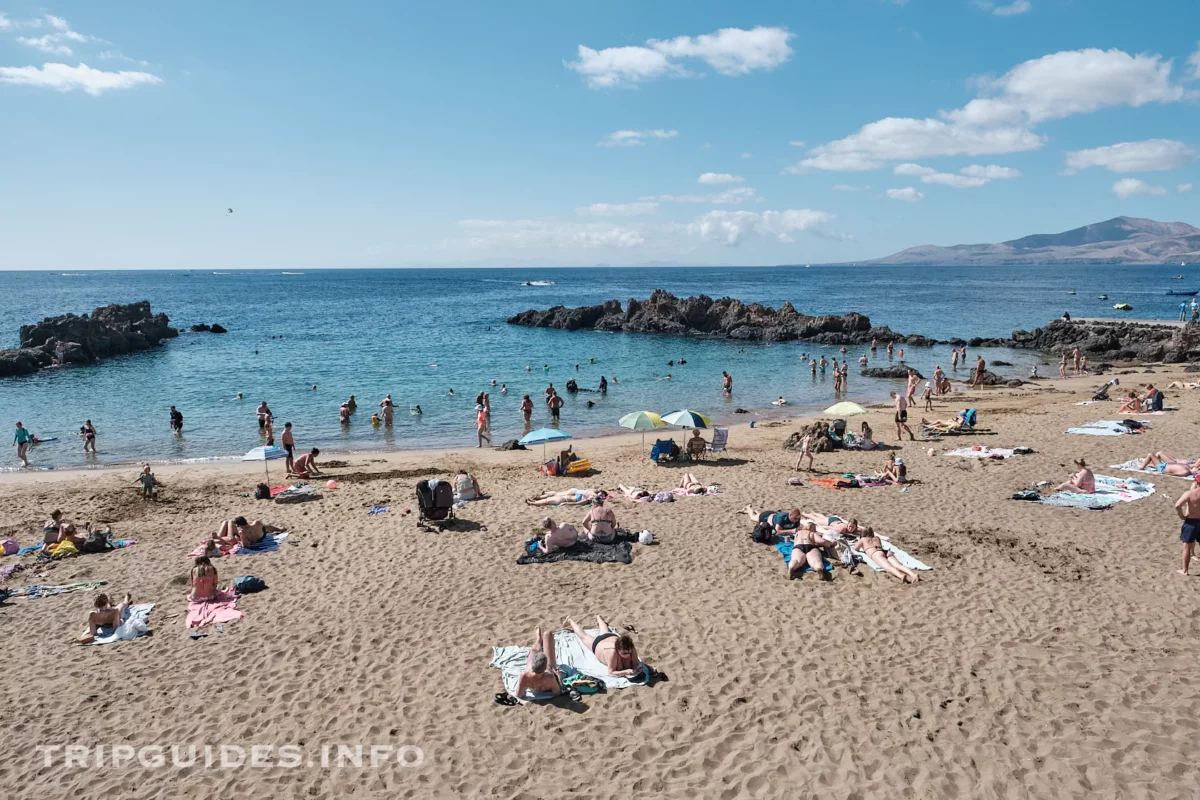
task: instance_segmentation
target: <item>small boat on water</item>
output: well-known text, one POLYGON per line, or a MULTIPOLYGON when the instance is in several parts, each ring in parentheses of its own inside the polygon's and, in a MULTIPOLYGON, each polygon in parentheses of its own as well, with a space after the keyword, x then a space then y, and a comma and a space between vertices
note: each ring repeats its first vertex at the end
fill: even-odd
POLYGON ((1075 295, 1078 293, 1074 290, 1071 290, 1067 293, 1070 295, 1075 295))
POLYGON ((1185 277, 1182 275, 1175 275, 1177 276, 1172 276, 1172 280, 1181 280, 1185 277))
POLYGON ((1168 296, 1182 296, 1187 297, 1196 296, 1200 291, 1200 289, 1196 291, 1167 291, 1166 294, 1168 296))
POLYGON ((1100 295, 1097 299, 1105 301, 1109 299, 1110 298, 1106 295, 1100 295))
POLYGON ((1115 310, 1124 311, 1128 311, 1132 310, 1132 306, 1127 303, 1114 304, 1113 309, 1115 310))
POLYGON ((554 281, 526 281, 523 286, 532 287, 537 287, 554 285, 554 281))

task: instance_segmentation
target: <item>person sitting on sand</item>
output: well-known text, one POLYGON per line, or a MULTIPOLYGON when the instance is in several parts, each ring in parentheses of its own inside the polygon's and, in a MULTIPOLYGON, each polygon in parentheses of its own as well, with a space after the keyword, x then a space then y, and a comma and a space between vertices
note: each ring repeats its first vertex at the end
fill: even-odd
POLYGON ((638 502, 648 502, 653 499, 653 495, 642 487, 638 486, 629 486, 622 484, 618 484, 618 488, 628 500, 638 502))
POLYGON ((1190 477, 1200 472, 1200 466, 1195 459, 1178 459, 1161 452, 1149 454, 1139 465, 1140 470, 1153 470, 1163 474, 1181 477, 1190 477))
POLYGON ((578 540, 578 531, 574 526, 565 523, 561 524, 556 523, 549 517, 542 519, 540 527, 548 532, 538 543, 538 549, 542 552, 547 554, 573 546, 578 540))
POLYGON ((99 633, 101 628, 108 628, 115 632, 124 620, 126 612, 132 604, 132 594, 126 594, 121 605, 115 609, 111 606, 109 596, 105 593, 100 593, 94 601, 94 610, 89 613, 86 631, 75 641, 81 644, 91 644, 99 633))
POLYGON ((529 653, 525 670, 520 674, 514 699, 522 700, 527 692, 548 693, 555 696, 565 694, 566 690, 561 673, 557 665, 553 631, 543 632, 540 627, 535 630, 535 641, 529 653))
POLYGON ((873 431, 865 419, 862 423, 858 447, 861 450, 871 450, 875 449, 877 445, 873 438, 873 431))
POLYGON ((142 471, 134 482, 141 482, 142 497, 145 499, 157 499, 157 487, 162 485, 156 478, 149 465, 145 465, 142 471))
POLYGON ((824 580, 828 581, 832 580, 832 576, 824 569, 823 548, 829 542, 817 532, 816 525, 811 521, 807 521, 793 537, 793 549, 787 565, 789 580, 800 579, 804 566, 808 566, 824 580))
POLYGON ((611 543, 615 540, 617 524, 614 512, 605 505, 605 498, 597 497, 593 502, 592 507, 583 518, 582 525, 590 541, 602 543, 611 543))
POLYGON ((882 539, 876 535, 871 527, 866 527, 857 541, 852 545, 852 549, 861 552, 866 559, 882 568, 886 573, 901 580, 906 583, 919 583, 919 577, 916 572, 902 565, 894 555, 885 551, 882 539))
POLYGON ((1117 413, 1138 413, 1142 411, 1142 400, 1138 395, 1136 389, 1130 389, 1126 397, 1123 398, 1122 403, 1117 413))
POLYGON ((568 505, 580 506, 591 504, 595 498, 604 494, 600 491, 588 488, 573 488, 556 492, 544 492, 539 496, 525 500, 528 505, 539 506, 568 505))
POLYGON ((631 677, 639 674, 644 669, 644 665, 638 655, 632 638, 626 634, 619 635, 613 632, 610 626, 598 614, 596 618, 600 633, 594 636, 588 635, 573 619, 565 620, 585 646, 608 668, 610 675, 617 677, 631 677))
POLYGON ((887 461, 884 468, 875 474, 882 480, 894 484, 906 483, 906 468, 902 460, 896 457, 895 453, 889 453, 887 461))
POLYGON ((43 551, 47 550, 50 546, 58 543, 61 531, 64 525, 69 524, 63 519, 61 511, 57 509, 51 512, 50 517, 44 524, 43 529, 44 535, 42 549, 43 551))
POLYGON ((469 474, 466 470, 460 468, 453 482, 456 501, 466 501, 480 499, 484 497, 478 481, 473 474, 469 474))
POLYGON ((766 511, 756 512, 749 504, 742 510, 754 523, 767 522, 772 526, 776 534, 782 534, 786 531, 795 530, 802 519, 802 515, 798 508, 787 512, 766 511))
POLYGON ((1088 468, 1084 459, 1075 459, 1074 464, 1079 468, 1077 472, 1071 475, 1068 480, 1054 489, 1055 492, 1064 491, 1090 494, 1095 492, 1095 478, 1093 472, 1088 468))
POLYGON ((275 526, 268 525, 259 520, 249 523, 244 516, 239 516, 233 519, 223 522, 217 534, 213 539, 218 545, 238 545, 242 547, 250 547, 261 542, 267 533, 281 532, 286 529, 275 526))
POLYGON ((315 460, 320 452, 318 448, 314 448, 307 454, 303 454, 294 460, 292 467, 288 471, 288 477, 309 478, 323 474, 318 467, 315 460))
POLYGON ((190 574, 191 589, 187 596, 190 602, 209 602, 214 600, 217 594, 218 574, 216 569, 207 555, 203 555, 195 558, 193 567, 190 574))
POLYGON ((1163 410, 1164 398, 1163 393, 1151 385, 1149 383, 1146 388, 1146 393, 1142 400, 1142 410, 1147 412, 1163 410))

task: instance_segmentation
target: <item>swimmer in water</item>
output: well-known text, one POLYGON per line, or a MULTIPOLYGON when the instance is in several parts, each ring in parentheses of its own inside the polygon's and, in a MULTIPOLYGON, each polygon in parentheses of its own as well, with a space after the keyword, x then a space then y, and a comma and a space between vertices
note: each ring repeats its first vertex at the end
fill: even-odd
POLYGON ((317 385, 313 384, 311 388, 312 391, 316 391, 317 389, 317 385))
POLYGON ((454 392, 453 388, 450 388, 448 394, 450 396, 454 396, 454 392))
POLYGON ((502 395, 506 395, 508 392, 506 385, 502 383, 501 386, 501 390, 500 390, 502 395))
POLYGON ((783 407, 788 402, 780 395, 776 400, 772 401, 771 405, 783 407))
POLYGON ((243 394, 242 392, 238 392, 235 396, 234 400, 240 400, 244 399, 243 394))
POLYGON ((673 377, 671 373, 669 373, 665 376, 665 380, 672 380, 672 376, 673 377))
POLYGON ((494 387, 497 385, 497 381, 495 379, 491 379, 490 384, 490 386, 494 387))
POLYGON ((589 360, 589 364, 594 364, 595 362, 595 361, 594 357, 590 357, 589 360))
POLYGON ((410 414, 418 416, 424 414, 419 404, 410 409, 410 414))
POLYGON ((373 413, 371 417, 371 422, 372 426, 377 427, 381 424, 381 420, 379 414, 373 413))
POLYGON ((529 365, 528 364, 525 368, 527 372, 530 372, 531 370, 531 366, 529 365))

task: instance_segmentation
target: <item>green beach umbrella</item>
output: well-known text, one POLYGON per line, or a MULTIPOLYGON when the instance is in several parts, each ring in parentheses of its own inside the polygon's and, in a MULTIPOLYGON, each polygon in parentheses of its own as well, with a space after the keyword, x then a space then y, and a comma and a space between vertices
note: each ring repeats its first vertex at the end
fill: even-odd
POLYGON ((642 443, 644 447, 645 431, 664 427, 668 424, 657 414, 650 411, 638 411, 622 416, 618 422, 619 426, 633 430, 642 430, 642 443))
POLYGON ((848 401, 842 401, 824 410, 824 413, 837 416, 851 416, 865 414, 869 412, 860 405, 856 403, 848 401))

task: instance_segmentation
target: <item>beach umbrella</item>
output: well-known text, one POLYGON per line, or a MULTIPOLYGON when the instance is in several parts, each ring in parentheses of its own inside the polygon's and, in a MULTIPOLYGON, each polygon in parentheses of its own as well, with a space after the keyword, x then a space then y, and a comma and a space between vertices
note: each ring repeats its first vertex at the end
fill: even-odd
POLYGON ((642 431, 642 444, 644 444, 645 431, 664 427, 667 425, 658 414, 648 411, 641 411, 628 414, 620 418, 618 422, 619 426, 633 430, 638 430, 642 431))
POLYGON ((848 401, 842 401, 824 410, 824 413, 837 416, 851 416, 864 414, 868 413, 866 409, 856 403, 848 401))
POLYGON ((543 428, 528 433, 519 440, 519 444, 526 446, 539 443, 543 444, 543 456, 545 459, 546 451, 546 444, 550 442, 560 441, 572 438, 569 434, 561 430, 550 428, 543 428))
POLYGON ((283 448, 276 446, 260 446, 254 448, 246 453, 243 457, 243 461, 263 461, 267 482, 269 486, 269 472, 268 461, 286 457, 287 453, 283 448))
POLYGON ((702 413, 693 410, 683 409, 663 416, 662 419, 665 423, 682 427, 701 428, 707 429, 711 423, 710 419, 702 413))

